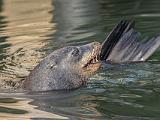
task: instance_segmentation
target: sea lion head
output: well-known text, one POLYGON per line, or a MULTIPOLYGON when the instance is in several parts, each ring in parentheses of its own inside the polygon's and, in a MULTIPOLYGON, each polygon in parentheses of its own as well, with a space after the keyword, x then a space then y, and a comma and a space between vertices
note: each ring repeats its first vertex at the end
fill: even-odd
POLYGON ((79 46, 68 46, 54 51, 54 52, 49 55, 37 65, 27 78, 24 83, 24 88, 28 90, 35 91, 59 90, 68 89, 72 89, 77 88, 84 84, 87 80, 87 78, 91 75, 96 71, 97 71, 100 66, 100 63, 97 58, 100 52, 101 46, 99 42, 94 42, 85 45, 79 46))
POLYGON ((96 42, 91 43, 86 45, 80 46, 71 46, 71 50, 67 55, 67 60, 65 62, 69 63, 69 67, 78 72, 83 76, 85 77, 89 77, 91 75, 96 71, 97 71, 100 66, 100 63, 98 59, 100 52, 101 47, 100 43, 96 42))

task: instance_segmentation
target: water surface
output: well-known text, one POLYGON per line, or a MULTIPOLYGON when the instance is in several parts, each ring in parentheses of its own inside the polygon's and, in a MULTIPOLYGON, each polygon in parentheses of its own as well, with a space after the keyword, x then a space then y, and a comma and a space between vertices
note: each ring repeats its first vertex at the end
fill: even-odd
POLYGON ((15 86, 16 81, 20 81, 26 77, 29 73, 43 58, 56 49, 69 45, 79 45, 88 43, 94 41, 102 42, 113 27, 117 22, 123 19, 134 19, 136 22, 136 29, 142 33, 142 37, 147 36, 152 37, 158 35, 160 31, 160 15, 159 0, 146 1, 144 0, 136 0, 132 1, 128 0, 44 0, 35 1, 31 0, 1 0, 0 3, 0 77, 1 87, 2 89, 0 95, 0 120, 20 120, 37 119, 41 120, 56 119, 91 120, 89 119, 98 120, 160 120, 160 59, 160 52, 159 50, 150 58, 148 62, 136 64, 107 65, 93 76, 91 78, 87 85, 79 89, 72 91, 59 91, 28 93, 19 93, 10 88, 11 86, 15 86), (5 89, 11 89, 8 93, 5 89))

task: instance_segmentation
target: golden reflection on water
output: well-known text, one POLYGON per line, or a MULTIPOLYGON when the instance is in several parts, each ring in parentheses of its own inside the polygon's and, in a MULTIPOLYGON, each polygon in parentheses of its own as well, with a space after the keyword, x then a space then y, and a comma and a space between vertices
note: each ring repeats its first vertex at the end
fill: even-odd
POLYGON ((0 79, 1 81, 6 80, 4 81, 14 80, 16 81, 21 79, 29 74, 29 70, 33 69, 33 68, 44 56, 44 51, 41 50, 44 46, 48 44, 47 39, 47 35, 53 34, 55 31, 55 25, 51 20, 53 19, 53 15, 51 11, 55 8, 53 7, 52 2, 52 0, 40 0, 36 1, 30 0, 24 1, 26 0, 5 0, 4 2, 3 0, 2 12, 1 10, 0 16, 4 17, 3 21, 5 21, 5 25, 6 26, 1 29, 0 34, 2 36, 7 37, 5 41, 0 43, 0 45, 8 45, 9 47, 4 48, 4 52, 7 57, 5 58, 1 61, 1 65, 3 66, 2 70, 0 74, 0 79))
POLYGON ((15 98, 16 99, 11 98, 16 102, 10 103, 6 103, 0 102, 0 108, 2 107, 15 110, 15 111, 17 110, 22 111, 26 111, 26 113, 20 113, 16 112, 14 115, 14 112, 10 113, 6 111, 7 112, 0 112, 0 120, 23 120, 21 119, 26 120, 31 120, 33 118, 45 118, 60 119, 67 119, 69 118, 65 117, 52 113, 51 113, 44 111, 36 109, 38 107, 36 106, 28 104, 33 101, 31 99, 15 98))

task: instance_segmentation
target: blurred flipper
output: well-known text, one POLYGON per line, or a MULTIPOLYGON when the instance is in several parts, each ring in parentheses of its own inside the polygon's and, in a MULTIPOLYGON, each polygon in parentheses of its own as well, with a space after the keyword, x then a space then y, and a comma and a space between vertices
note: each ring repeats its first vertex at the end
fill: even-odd
POLYGON ((156 37, 153 38, 149 40, 145 40, 145 42, 140 41, 140 33, 135 31, 133 28, 134 28, 134 22, 125 21, 121 21, 111 32, 107 37, 105 41, 102 44, 102 48, 100 56, 100 60, 104 60, 108 61, 112 63, 116 63, 135 62, 144 61, 146 60, 155 52, 160 45, 160 36, 156 37))

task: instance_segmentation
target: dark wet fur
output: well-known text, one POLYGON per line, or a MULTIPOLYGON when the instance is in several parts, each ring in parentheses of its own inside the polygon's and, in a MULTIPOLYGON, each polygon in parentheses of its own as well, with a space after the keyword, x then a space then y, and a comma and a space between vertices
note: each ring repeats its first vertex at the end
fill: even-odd
POLYGON ((131 62, 135 62, 144 61, 148 59, 155 51, 160 45, 160 36, 153 38, 149 39, 151 40, 145 40, 148 42, 139 42, 140 40, 140 33, 136 32, 134 29, 134 23, 132 20, 131 22, 127 21, 121 21, 111 32, 106 39, 102 44, 102 50, 100 56, 100 60, 110 61, 110 62, 114 63, 131 62))

